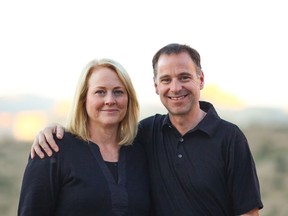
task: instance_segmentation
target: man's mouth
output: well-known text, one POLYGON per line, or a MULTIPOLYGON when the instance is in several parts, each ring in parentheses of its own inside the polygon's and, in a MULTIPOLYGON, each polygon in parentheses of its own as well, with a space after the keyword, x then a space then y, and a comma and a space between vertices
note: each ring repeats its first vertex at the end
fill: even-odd
POLYGON ((179 100, 183 99, 188 95, 182 95, 184 96, 172 97, 168 96, 169 99, 174 100, 179 100))

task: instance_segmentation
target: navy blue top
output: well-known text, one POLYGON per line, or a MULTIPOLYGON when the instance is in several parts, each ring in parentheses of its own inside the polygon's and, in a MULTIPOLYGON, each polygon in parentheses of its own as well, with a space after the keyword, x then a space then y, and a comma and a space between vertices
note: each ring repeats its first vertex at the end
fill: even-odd
POLYGON ((262 208, 259 185, 254 162, 245 136, 237 126, 221 119, 217 114, 212 104, 205 102, 200 102, 200 108, 207 113, 203 120, 192 130, 182 136, 171 123, 168 115, 156 115, 143 120, 140 123, 137 141, 142 143, 145 147, 147 152, 151 181, 151 186, 154 204, 157 215, 161 216, 216 215, 226 216, 243 214, 255 208, 262 208))
POLYGON ((64 138, 56 141, 60 149, 59 153, 54 153, 51 158, 46 156, 44 159, 36 158, 31 161, 30 157, 24 174, 18 210, 18 215, 23 216, 65 216, 84 216, 94 215, 101 216, 146 216, 150 215, 149 182, 145 153, 141 146, 136 144, 131 146, 122 146, 120 150, 120 157, 118 163, 118 174, 116 180, 103 160, 98 147, 96 144, 86 142, 75 137, 69 133, 65 133, 64 138))

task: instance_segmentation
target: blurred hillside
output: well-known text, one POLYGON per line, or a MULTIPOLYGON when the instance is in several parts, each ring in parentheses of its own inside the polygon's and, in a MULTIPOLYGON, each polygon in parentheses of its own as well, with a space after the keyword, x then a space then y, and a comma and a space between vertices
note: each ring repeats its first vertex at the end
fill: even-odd
MULTIPOLYGON (((52 99, 40 97, 32 95, 21 95, 23 96, 5 97, 0 98, 0 185, 0 209, 1 215, 9 216, 16 215, 18 200, 22 177, 29 153, 32 140, 38 131, 46 125, 53 122, 58 122, 64 125, 68 108, 70 104, 69 101, 56 101, 52 99)), ((220 116, 239 125, 246 135, 249 141, 252 152, 254 156, 258 172, 264 205, 264 209, 260 212, 262 216, 287 216, 288 208, 286 204, 288 201, 288 141, 288 114, 283 110, 275 108, 251 107, 246 108, 242 107, 237 109, 222 106, 214 104, 220 116)), ((141 106, 141 119, 156 112, 161 113, 167 112, 158 104, 141 106)))
MULTIPOLYGON (((18 96, 0 97, 0 137, 9 137, 11 136, 20 141, 29 141, 34 138, 34 137, 39 130, 48 124, 55 122, 65 124, 65 120, 70 106, 70 101, 58 101, 48 98, 32 95, 16 95, 18 96)), ((222 118, 226 119, 239 125, 245 127, 255 123, 260 124, 265 124, 288 125, 288 112, 278 108, 256 107, 244 107, 241 103, 231 96, 217 93, 220 96, 221 100, 217 101, 204 94, 208 98, 207 101, 212 101, 219 114, 222 118)), ((165 108, 159 103, 141 105, 141 112, 140 119, 157 113, 166 113, 165 108)))
POLYGON ((46 125, 53 122, 58 122, 64 124, 67 114, 70 103, 69 101, 57 101, 50 98, 47 98, 34 95, 18 95, 14 96, 0 97, 0 137, 12 137, 20 141, 31 141, 38 131, 46 125))

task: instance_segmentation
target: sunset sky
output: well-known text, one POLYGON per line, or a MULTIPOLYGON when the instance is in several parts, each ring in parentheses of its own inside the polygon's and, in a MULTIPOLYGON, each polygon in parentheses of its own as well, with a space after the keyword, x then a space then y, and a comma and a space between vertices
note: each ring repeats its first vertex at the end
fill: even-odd
POLYGON ((0 45, 0 96, 4 96, 25 93, 41 95, 57 99, 65 99, 73 97, 76 82, 84 65, 92 59, 106 57, 113 58, 123 64, 130 74, 134 83, 141 103, 158 103, 159 99, 154 92, 151 61, 152 57, 157 50, 168 43, 175 42, 188 44, 200 52, 202 59, 202 64, 207 88, 203 90, 203 94, 215 95, 215 100, 235 102, 236 105, 280 107, 288 110, 288 102, 286 94, 288 87, 286 78, 288 71, 287 57, 288 43, 287 21, 288 15, 285 0, 245 0, 239 1, 223 0, 179 1, 159 0, 151 1, 113 0, 96 1, 56 0, 45 1, 33 0, 11 0, 0 2, 0 24, 1 28, 0 45))

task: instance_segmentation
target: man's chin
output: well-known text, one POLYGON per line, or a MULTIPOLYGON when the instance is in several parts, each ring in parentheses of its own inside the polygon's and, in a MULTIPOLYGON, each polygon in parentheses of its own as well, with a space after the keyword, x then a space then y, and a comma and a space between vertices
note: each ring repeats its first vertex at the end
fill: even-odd
POLYGON ((184 108, 178 107, 180 108, 168 109, 167 109, 169 114, 173 115, 174 116, 180 116, 178 117, 183 116, 184 116, 188 114, 187 110, 182 109, 184 108))

